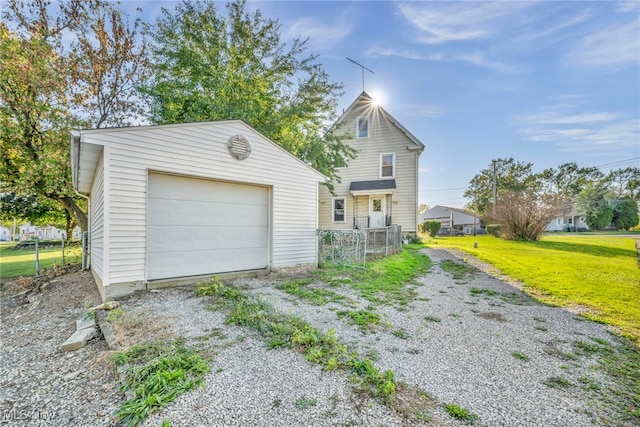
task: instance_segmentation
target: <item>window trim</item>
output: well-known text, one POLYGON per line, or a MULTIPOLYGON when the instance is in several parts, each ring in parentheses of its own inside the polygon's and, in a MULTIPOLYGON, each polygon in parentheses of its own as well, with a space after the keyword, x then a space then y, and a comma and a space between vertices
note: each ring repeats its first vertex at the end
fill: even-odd
POLYGON ((356 119, 356 139, 364 139, 369 138, 370 134, 370 118, 367 116, 361 116, 356 119), (366 132, 366 136, 360 136, 360 124, 361 120, 366 120, 367 124, 366 132))
POLYGON ((395 153, 382 153, 384 154, 380 154, 379 165, 379 177, 382 179, 391 179, 395 178, 395 153), (392 172, 390 176, 383 176, 383 157, 385 156, 392 156, 392 165, 391 163, 392 172))
POLYGON ((347 221, 347 197, 333 197, 332 199, 331 212, 331 217, 332 223, 346 223, 347 221), (344 219, 341 221, 336 219, 335 213, 336 209, 335 206, 335 202, 338 200, 343 200, 343 215, 344 219))

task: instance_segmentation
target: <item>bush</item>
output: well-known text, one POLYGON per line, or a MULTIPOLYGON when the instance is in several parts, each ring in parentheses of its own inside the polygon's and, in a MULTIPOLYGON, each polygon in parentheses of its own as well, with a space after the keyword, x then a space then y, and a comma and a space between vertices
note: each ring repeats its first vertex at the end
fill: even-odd
POLYGON ((496 237, 499 237, 500 225, 498 224, 490 224, 486 226, 486 232, 496 237))
POLYGON ((430 221, 426 221, 421 224, 420 225, 420 231, 424 233, 429 233, 430 237, 435 237, 440 230, 442 224, 438 221, 432 221, 434 220, 430 221))

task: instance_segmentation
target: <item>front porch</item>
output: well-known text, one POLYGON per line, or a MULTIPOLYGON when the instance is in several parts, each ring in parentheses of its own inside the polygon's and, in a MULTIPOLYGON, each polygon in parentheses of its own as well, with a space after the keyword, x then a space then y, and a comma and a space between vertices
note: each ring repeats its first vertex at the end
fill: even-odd
POLYGON ((372 229, 388 227, 392 225, 393 194, 396 188, 395 180, 390 180, 366 181, 352 182, 350 186, 350 192, 352 197, 353 217, 352 229, 372 229))

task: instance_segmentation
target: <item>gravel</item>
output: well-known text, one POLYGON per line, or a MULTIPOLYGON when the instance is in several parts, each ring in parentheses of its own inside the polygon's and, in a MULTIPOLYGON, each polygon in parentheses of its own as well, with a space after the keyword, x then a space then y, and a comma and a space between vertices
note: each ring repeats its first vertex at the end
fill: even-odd
MULTIPOLYGON (((334 329, 341 341, 355 346, 361 354, 377 354, 376 366, 381 370, 394 370, 397 379, 420 388, 435 400, 428 425, 458 426, 466 423, 448 415, 444 404, 459 405, 477 416, 476 426, 555 426, 620 425, 613 410, 600 402, 597 390, 585 390, 584 383, 597 384, 601 391, 614 384, 596 368, 596 357, 575 356, 574 342, 601 339, 615 345, 614 337, 600 324, 590 322, 566 310, 538 304, 513 286, 478 270, 462 280, 455 280, 440 268, 439 263, 454 256, 442 250, 423 249, 435 263, 430 272, 419 278, 415 298, 408 307, 380 305, 373 308, 382 318, 378 327, 365 331, 336 314, 341 310, 365 309, 371 304, 347 286, 328 288, 350 298, 352 305, 330 303, 323 306, 311 305, 274 287, 276 278, 239 279, 234 283, 252 295, 266 300, 283 312, 300 316, 323 332, 334 329), (544 383, 555 378, 565 378, 570 385, 556 389, 544 383)), ((211 355, 211 369, 202 387, 178 397, 169 407, 151 416, 143 425, 156 427, 168 418, 174 426, 191 425, 228 426, 337 425, 380 426, 413 425, 383 404, 355 392, 346 372, 328 372, 306 361, 304 356, 292 350, 268 350, 259 336, 248 329, 225 324, 225 312, 206 310, 206 299, 194 297, 193 287, 182 287, 135 295, 123 301, 121 308, 137 321, 131 341, 150 341, 161 336, 183 338, 186 344, 211 355)), ((79 280, 74 293, 64 292, 61 286, 50 286, 43 299, 39 307, 23 317, 14 318, 27 311, 30 304, 20 305, 3 298, 2 331, 1 401, 5 422, 10 411, 55 412, 57 418, 21 420, 14 425, 113 425, 113 414, 124 398, 115 385, 113 365, 105 361, 109 353, 103 341, 94 342, 74 353, 61 354, 58 347, 72 331, 72 322, 85 311, 84 301, 98 302, 95 286, 86 273, 77 273, 79 280)))

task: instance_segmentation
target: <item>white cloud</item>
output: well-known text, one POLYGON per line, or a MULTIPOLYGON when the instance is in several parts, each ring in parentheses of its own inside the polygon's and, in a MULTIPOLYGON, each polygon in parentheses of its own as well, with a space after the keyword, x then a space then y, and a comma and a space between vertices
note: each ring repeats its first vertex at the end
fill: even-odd
POLYGON ((298 19, 287 26, 285 38, 292 38, 299 37, 303 39, 309 37, 309 43, 315 47, 326 49, 333 46, 351 34, 352 30, 352 20, 347 19, 348 14, 345 10, 337 19, 327 23, 320 22, 313 18, 306 17, 298 19))
POLYGON ((417 105, 407 105, 402 108, 403 115, 416 117, 429 118, 440 117, 444 115, 445 111, 444 109, 438 106, 430 104, 423 104, 417 105))
POLYGON ((551 143, 561 152, 570 152, 608 155, 612 150, 618 153, 626 153, 630 155, 637 151, 640 134, 640 124, 637 119, 615 112, 588 112, 573 114, 567 114, 560 111, 547 110, 543 113, 517 117, 515 120, 526 140, 541 143, 551 143))
POLYGON ((432 44, 438 44, 447 42, 488 38, 498 31, 501 22, 507 19, 511 19, 513 14, 521 10, 529 7, 532 3, 524 2, 515 2, 438 2, 426 4, 414 3, 399 4, 399 10, 403 17, 409 21, 414 27, 425 34, 418 39, 423 43, 432 44))
POLYGON ((520 37, 520 39, 525 40, 531 40, 546 37, 565 29, 585 22, 594 15, 593 11, 589 9, 580 11, 577 15, 568 18, 542 31, 538 30, 531 32, 520 37))
POLYGON ((615 10, 621 12, 629 12, 637 10, 640 10, 640 2, 636 1, 624 1, 616 4, 615 10))
POLYGON ((385 56, 395 56, 413 60, 447 62, 465 62, 475 66, 492 69, 502 72, 511 73, 523 72, 525 70, 520 66, 494 60, 488 57, 484 52, 480 51, 450 55, 440 52, 425 54, 412 50, 398 50, 391 48, 387 48, 373 47, 366 51, 365 55, 370 57, 385 56))
POLYGON ((424 174, 426 174, 430 172, 431 170, 431 168, 429 167, 420 167, 419 169, 419 173, 424 174))
POLYGON ((569 51, 565 58, 566 62, 572 66, 596 69, 604 69, 612 71, 640 63, 640 21, 635 13, 634 18, 630 21, 623 24, 611 26, 597 30, 586 36, 569 51))

